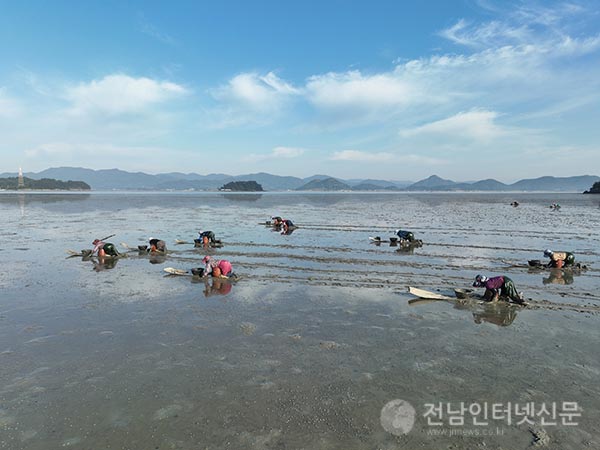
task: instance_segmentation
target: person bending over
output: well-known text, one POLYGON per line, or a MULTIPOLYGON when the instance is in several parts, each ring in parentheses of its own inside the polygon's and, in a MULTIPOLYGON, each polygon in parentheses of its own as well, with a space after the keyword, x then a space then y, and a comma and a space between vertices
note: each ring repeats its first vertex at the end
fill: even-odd
POLYGON ((559 252, 555 252, 548 249, 544 251, 544 256, 545 256, 551 259, 547 265, 548 267, 559 268, 571 266, 575 265, 575 258, 573 253, 563 251, 559 252))
POLYGON ((166 250, 166 245, 165 241, 156 238, 150 237, 149 240, 149 245, 148 252, 154 253, 157 252, 165 253, 167 249, 166 250))
POLYGON ((295 227, 294 223, 291 220, 287 219, 282 219, 281 226, 282 230, 282 234, 291 234, 291 232, 295 227))
POLYGON ((402 240, 408 241, 410 243, 415 242, 416 240, 413 233, 412 232, 399 229, 395 231, 396 235, 402 240))
POLYGON ((204 276, 212 275, 214 277, 228 277, 233 274, 232 267, 231 263, 226 260, 217 260, 208 255, 203 258, 202 262, 205 264, 203 275, 204 276))
POLYGON ((92 243, 94 247, 92 251, 92 255, 97 253, 98 257, 104 257, 108 256, 113 257, 120 256, 114 244, 109 242, 105 242, 96 238, 92 243))
POLYGON ((516 303, 520 304, 524 304, 523 294, 518 292, 512 280, 505 276, 500 276, 489 278, 483 275, 477 275, 473 284, 473 287, 485 287, 486 290, 484 296, 485 300, 495 302, 500 298, 509 299, 516 303))
POLYGON ((216 236, 214 232, 209 230, 207 231, 202 231, 202 230, 198 232, 198 238, 193 241, 197 244, 207 245, 210 244, 212 245, 216 243, 216 236))

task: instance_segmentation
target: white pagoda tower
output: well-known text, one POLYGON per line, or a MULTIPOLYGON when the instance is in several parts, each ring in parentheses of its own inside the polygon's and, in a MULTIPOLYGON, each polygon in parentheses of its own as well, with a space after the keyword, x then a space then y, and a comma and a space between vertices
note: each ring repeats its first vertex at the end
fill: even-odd
POLYGON ((19 167, 18 178, 18 189, 20 189, 24 188, 24 181, 22 169, 23 168, 19 167))

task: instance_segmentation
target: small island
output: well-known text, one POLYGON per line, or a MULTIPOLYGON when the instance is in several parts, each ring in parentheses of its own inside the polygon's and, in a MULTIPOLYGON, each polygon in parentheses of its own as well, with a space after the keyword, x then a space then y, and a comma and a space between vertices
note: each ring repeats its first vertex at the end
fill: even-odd
POLYGON ((584 191, 583 194, 600 194, 600 181, 596 182, 595 182, 592 187, 588 190, 584 191))
POLYGON ((221 191, 242 192, 262 192, 264 191, 261 185, 255 181, 235 181, 224 184, 219 190, 221 191))
POLYGON ((315 179, 295 189, 298 191, 339 191, 346 190, 348 191, 352 189, 349 185, 331 177, 323 179, 315 179))
POLYGON ((21 191, 26 190, 57 190, 80 191, 84 191, 91 190, 90 185, 82 181, 64 181, 48 178, 44 178, 37 180, 23 177, 21 183, 19 177, 10 177, 6 178, 0 178, 0 190, 17 190, 21 191))

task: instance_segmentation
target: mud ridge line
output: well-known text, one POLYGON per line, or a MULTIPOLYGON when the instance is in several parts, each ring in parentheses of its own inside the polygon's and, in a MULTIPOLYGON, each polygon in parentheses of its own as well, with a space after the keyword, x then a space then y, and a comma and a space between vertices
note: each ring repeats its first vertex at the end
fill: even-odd
MULTIPOLYGON (((394 227, 376 227, 364 225, 352 225, 305 223, 296 223, 301 228, 305 228, 331 230, 336 230, 341 231, 345 230, 368 231, 379 231, 383 233, 393 233, 394 227)), ((456 227, 432 227, 428 225, 413 225, 405 225, 405 229, 414 229, 418 231, 425 230, 456 232, 456 231, 472 233, 477 231, 486 232, 510 234, 516 231, 512 229, 480 229, 456 227)), ((525 232, 525 235, 538 235, 542 237, 547 237, 547 232, 543 230, 537 231, 530 231, 525 232)))
MULTIPOLYGON (((260 268, 268 269, 283 270, 287 272, 306 273, 303 277, 299 276, 295 277, 278 274, 249 274, 252 279, 266 278, 272 280, 287 279, 301 281, 326 280, 336 286, 368 286, 375 285, 384 287, 388 286, 406 286, 414 284, 413 280, 418 279, 421 284, 423 280, 436 280, 440 277, 434 273, 386 271, 379 271, 374 275, 367 271, 356 270, 330 269, 326 272, 336 275, 335 277, 320 277, 312 274, 322 274, 321 270, 317 268, 290 266, 284 266, 277 264, 260 263, 260 268)), ((454 287, 458 286, 469 287, 470 281, 466 283, 463 275, 453 275, 446 273, 444 277, 445 285, 443 290, 451 292, 454 287)), ((585 301, 600 302, 600 297, 596 297, 585 292, 570 292, 563 297, 580 299, 585 301)), ((538 285, 521 284, 519 287, 526 291, 531 291, 535 292, 540 289, 538 285)), ((235 266, 245 269, 257 268, 257 264, 238 262, 235 266)))
MULTIPOLYGON (((376 260, 360 258, 350 259, 311 255, 282 254, 278 253, 253 253, 231 252, 220 252, 215 257, 227 256, 261 259, 279 259, 318 262, 330 265, 362 265, 370 267, 385 267, 389 266, 400 267, 411 267, 417 269, 444 270, 450 269, 472 271, 491 271, 495 272, 502 271, 512 273, 522 273, 523 270, 529 270, 525 267, 505 266, 498 266, 455 264, 445 264, 441 265, 428 262, 421 262, 409 261, 402 259, 380 259, 376 260)), ((195 262, 200 263, 199 260, 186 257, 170 257, 174 260, 195 262)), ((591 274, 587 275, 588 269, 585 273, 587 276, 598 277, 599 275, 591 274)), ((455 255, 447 258, 455 258, 455 255)), ((443 259, 444 255, 438 258, 443 259)))
MULTIPOLYGON (((344 280, 336 280, 328 278, 322 278, 314 277, 306 279, 297 277, 282 277, 256 276, 254 279, 267 282, 274 282, 286 284, 292 284, 300 280, 309 285, 336 287, 359 287, 373 289, 390 288, 390 291, 400 294, 406 294, 405 288, 402 291, 394 289, 394 285, 384 284, 373 282, 363 282, 357 281, 349 283, 344 280)), ((546 300, 527 300, 527 306, 519 308, 526 310, 528 309, 535 310, 541 309, 555 311, 561 311, 565 310, 588 314, 600 314, 600 305, 596 306, 592 305, 579 305, 571 303, 558 303, 546 300)), ((477 306, 484 306, 485 303, 481 305, 477 302, 477 306)), ((394 283, 406 285, 405 283, 394 283)), ((452 303, 452 300, 447 301, 452 303)))
MULTIPOLYGON (((296 246, 292 244, 277 244, 249 242, 227 242, 226 246, 243 246, 256 247, 265 246, 263 247, 304 249, 305 250, 314 249, 331 250, 343 252, 358 251, 376 251, 376 249, 357 249, 357 247, 324 247, 316 246, 312 247, 300 246, 296 246)), ((425 242, 424 246, 444 247, 463 248, 498 250, 529 252, 536 254, 540 254, 544 251, 537 248, 503 247, 499 246, 487 246, 449 243, 429 242, 425 242)), ((600 256, 600 253, 592 252, 579 252, 578 255, 593 256, 600 256)), ((374 243, 364 241, 365 245, 375 246, 374 243)), ((377 248, 389 247, 389 245, 383 245, 377 248)))
MULTIPOLYGON (((489 272, 496 273, 503 272, 509 274, 522 274, 527 270, 529 275, 544 275, 544 271, 534 272, 529 272, 529 268, 510 266, 498 266, 454 264, 415 263, 414 261, 381 260, 349 259, 342 259, 326 257, 321 257, 321 262, 326 262, 329 267, 327 271, 333 273, 349 273, 355 275, 364 271, 358 270, 351 270, 334 267, 347 265, 354 266, 377 267, 379 273, 389 274, 391 277, 407 275, 417 275, 437 276, 435 272, 446 271, 470 272, 474 273, 489 272), (435 273, 423 273, 407 272, 407 269, 424 270, 435 273), (382 270, 380 269, 394 267, 394 270, 382 270)), ((258 266, 266 268, 283 269, 291 271, 319 272, 321 268, 302 267, 265 263, 262 259, 273 260, 287 260, 292 259, 312 262, 320 258, 303 255, 287 255, 266 253, 223 253, 219 255, 228 256, 262 260, 256 263, 249 261, 236 261, 234 265, 242 267, 254 267, 258 266)), ((171 257, 170 260, 186 263, 195 266, 202 266, 199 255, 198 257, 171 257)), ((446 274, 444 278, 456 280, 462 285, 465 281, 464 275, 457 276, 446 274)), ((600 274, 589 274, 589 270, 575 276, 599 278, 600 274)), ((534 289, 538 286, 530 286, 534 289)), ((520 285, 524 288, 529 287, 520 285)))
MULTIPOLYGON (((215 257, 228 256, 236 256, 238 257, 276 259, 282 258, 303 261, 317 262, 327 264, 336 264, 363 265, 374 266, 372 265, 385 266, 399 266, 403 267, 408 266, 418 268, 431 268, 431 264, 421 263, 413 263, 404 261, 386 260, 354 259, 342 259, 330 257, 310 255, 278 254, 280 253, 250 253, 228 252, 221 252, 215 257)), ((186 260, 186 258, 171 258, 173 259, 186 260)), ((444 268, 453 267, 447 264, 444 268)), ((457 268, 462 266, 454 266, 457 268)))
MULTIPOLYGON (((449 264, 440 265, 432 262, 421 264, 417 261, 424 259, 439 259, 444 260, 455 259, 457 255, 451 255, 443 253, 420 253, 408 254, 398 251, 398 247, 389 247, 394 249, 386 252, 387 247, 371 249, 355 249, 344 250, 339 253, 347 253, 351 250, 358 255, 374 255, 379 259, 369 260, 373 264, 379 264, 385 261, 389 264, 423 266, 431 268, 440 267, 454 269, 472 270, 505 271, 519 274, 525 268, 533 274, 537 273, 544 274, 543 270, 536 271, 522 262, 500 261, 490 260, 488 256, 469 255, 469 262, 487 262, 491 265, 449 264), (399 259, 406 257, 413 261, 399 259)), ((271 258, 275 257, 282 258, 291 258, 295 256, 285 253, 253 253, 222 251, 212 256, 217 257, 221 255, 226 256, 253 258, 271 258)), ((180 259, 185 259, 187 254, 194 254, 201 258, 207 253, 193 249, 179 252, 169 252, 170 257, 180 259)), ((324 249, 328 253, 334 253, 337 247, 307 247, 296 246, 286 249, 301 250, 319 250, 324 249)), ((585 275, 593 277, 600 277, 600 268, 589 267, 577 275, 585 275)), ((354 260, 360 263, 361 259, 336 259, 331 256, 331 261, 341 264, 352 264, 354 260)), ((300 255, 297 259, 314 259, 316 256, 300 255)), ((254 247, 265 247, 269 248, 274 246, 257 245, 254 247)))

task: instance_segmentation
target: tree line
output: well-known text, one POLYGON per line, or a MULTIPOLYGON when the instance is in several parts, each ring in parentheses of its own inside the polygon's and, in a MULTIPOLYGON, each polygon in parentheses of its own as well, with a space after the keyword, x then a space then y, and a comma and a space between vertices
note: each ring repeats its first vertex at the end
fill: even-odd
MULTIPOLYGON (((25 177, 23 178, 24 184, 23 189, 50 190, 91 190, 91 186, 82 181, 64 181, 47 178, 43 178, 39 180, 36 180, 25 177)), ((8 178, 0 178, 0 189, 11 190, 16 190, 20 189, 18 185, 18 177, 10 177, 8 178)))
POLYGON ((243 192, 260 192, 264 190, 261 185, 255 181, 234 181, 223 185, 219 190, 243 192))
POLYGON ((600 194, 600 180, 599 182, 595 182, 591 188, 590 189, 590 190, 585 191, 584 194, 600 194))

